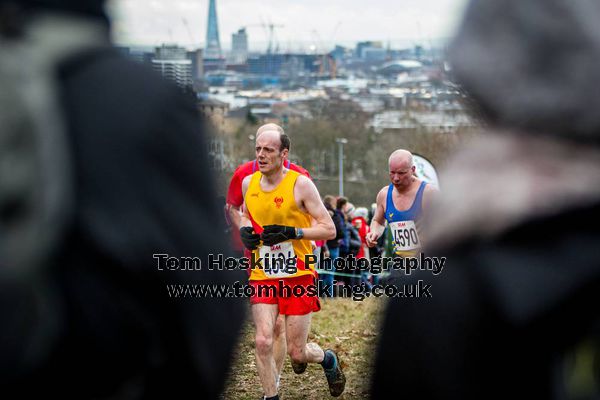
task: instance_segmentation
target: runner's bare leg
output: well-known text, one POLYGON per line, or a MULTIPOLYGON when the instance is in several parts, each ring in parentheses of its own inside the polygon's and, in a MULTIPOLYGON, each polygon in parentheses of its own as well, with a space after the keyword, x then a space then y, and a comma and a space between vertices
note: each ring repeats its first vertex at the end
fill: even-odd
POLYGON ((273 350, 276 367, 277 372, 276 379, 281 375, 283 368, 287 351, 286 341, 285 326, 285 315, 279 315, 277 319, 275 327, 274 340, 273 350))
POLYGON ((278 304, 264 304, 260 303, 251 305, 252 315, 256 330, 255 343, 256 347, 255 351, 257 368, 262 387, 266 396, 271 397, 277 395, 276 381, 277 369, 274 357, 273 347, 275 326, 278 313, 278 304))
POLYGON ((307 343, 308 335, 310 328, 312 313, 304 315, 286 315, 286 333, 288 353, 293 361, 297 363, 319 363, 323 361, 324 353, 320 346, 315 343, 307 343))

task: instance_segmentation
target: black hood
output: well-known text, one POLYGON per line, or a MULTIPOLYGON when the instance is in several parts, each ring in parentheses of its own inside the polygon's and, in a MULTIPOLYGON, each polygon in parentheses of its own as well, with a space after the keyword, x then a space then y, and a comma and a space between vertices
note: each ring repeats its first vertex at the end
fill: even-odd
POLYGON ((0 0, 0 4, 5 3, 14 3, 30 9, 44 9, 57 10, 85 15, 86 16, 101 18, 107 20, 107 18, 104 9, 105 0, 0 0))
POLYGON ((449 55, 456 79, 476 101, 484 115, 494 124, 504 128, 564 137, 586 142, 600 142, 600 114, 596 108, 600 101, 598 86, 600 73, 600 1, 594 0, 473 0, 467 10, 462 26, 450 47, 449 55))

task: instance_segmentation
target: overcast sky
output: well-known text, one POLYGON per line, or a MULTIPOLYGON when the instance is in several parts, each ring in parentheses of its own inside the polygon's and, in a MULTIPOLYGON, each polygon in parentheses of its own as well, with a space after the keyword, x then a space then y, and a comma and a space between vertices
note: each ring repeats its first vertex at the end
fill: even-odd
MULTIPOLYGON (((350 45, 362 40, 379 40, 395 48, 418 43, 428 47, 430 43, 451 36, 462 15, 466 0, 217 0, 217 9, 221 46, 227 49, 231 47, 231 34, 246 25, 251 50, 265 50, 267 41, 267 30, 260 24, 271 23, 284 26, 275 29, 275 37, 281 50, 314 49, 318 51, 328 49, 335 43, 350 45)), ((209 0, 110 0, 109 11, 113 20, 113 35, 117 43, 128 45, 159 45, 163 43, 178 43, 187 47, 204 47, 206 31, 209 0)))

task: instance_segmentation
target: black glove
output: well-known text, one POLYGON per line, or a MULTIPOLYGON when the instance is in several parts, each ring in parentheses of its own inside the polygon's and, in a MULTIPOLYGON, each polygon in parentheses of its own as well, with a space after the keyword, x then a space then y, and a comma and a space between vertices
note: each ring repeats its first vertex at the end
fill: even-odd
POLYGON ((254 232, 252 227, 240 227, 240 236, 243 243, 246 248, 250 250, 254 250, 259 246, 260 242, 260 236, 254 232))
POLYGON ((296 231, 295 227, 276 225, 266 225, 260 237, 265 245, 271 246, 285 241, 297 238, 296 231))

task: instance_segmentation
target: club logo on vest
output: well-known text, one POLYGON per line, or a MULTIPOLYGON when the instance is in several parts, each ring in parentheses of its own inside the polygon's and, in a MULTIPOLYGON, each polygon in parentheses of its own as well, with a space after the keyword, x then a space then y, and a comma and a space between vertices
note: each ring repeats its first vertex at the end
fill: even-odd
POLYGON ((281 208, 281 206, 284 200, 283 197, 275 197, 274 201, 276 205, 276 208, 281 208))

